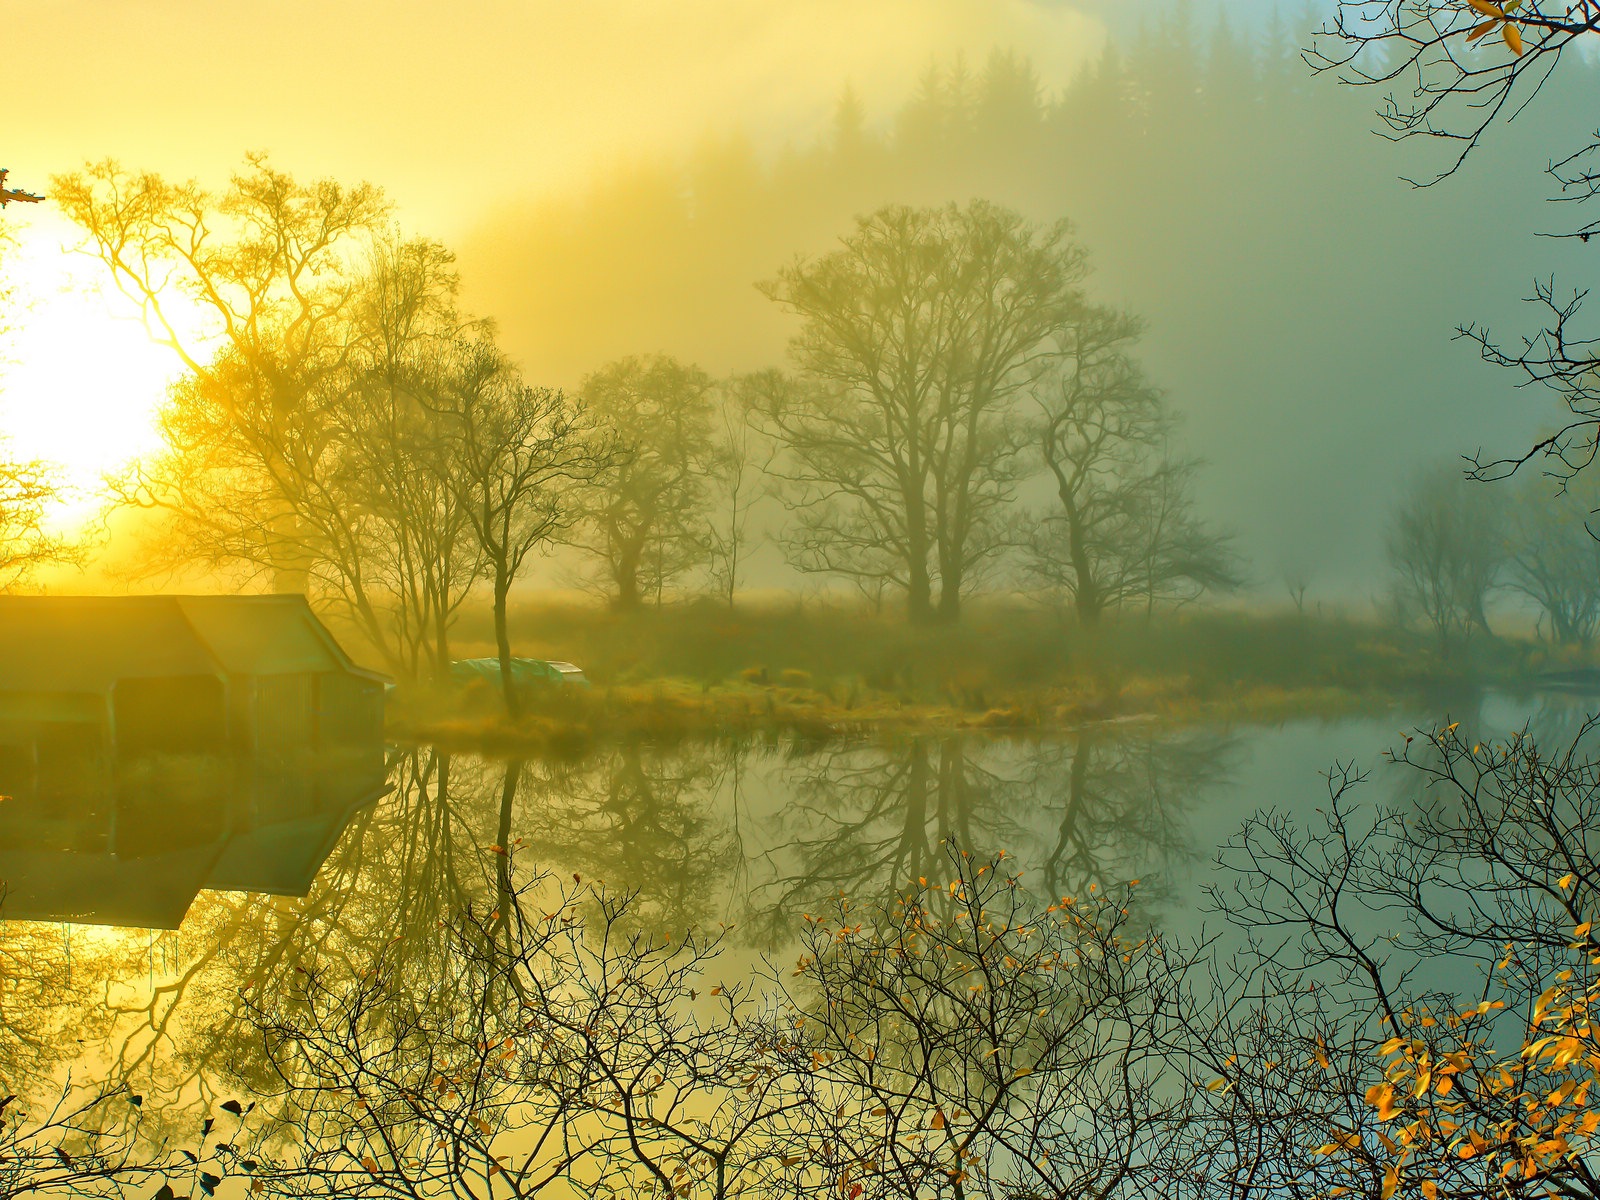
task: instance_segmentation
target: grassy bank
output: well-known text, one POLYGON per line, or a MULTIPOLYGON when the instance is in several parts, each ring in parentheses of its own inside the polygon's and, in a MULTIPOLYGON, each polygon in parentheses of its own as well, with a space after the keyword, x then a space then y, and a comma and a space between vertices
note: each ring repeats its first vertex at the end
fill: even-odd
MULTIPOLYGON (((1303 715, 1334 715, 1425 702, 1483 683, 1513 685, 1544 669, 1589 665, 1590 657, 1553 653, 1525 639, 1487 639, 1443 650, 1419 634, 1354 620, 1303 615, 1202 612, 1113 620, 1088 629, 1032 608, 995 606, 974 611, 957 627, 918 628, 863 612, 815 607, 755 608, 733 612, 707 605, 622 614, 574 605, 520 608, 513 613, 513 646, 519 655, 572 660, 584 668, 596 686, 546 696, 516 723, 506 721, 492 688, 442 695, 404 691, 394 712, 396 735, 504 749, 560 750, 611 737, 745 736, 774 730, 817 739, 894 731, 970 729, 1052 732, 1104 720, 1147 716, 1171 721, 1274 720, 1303 715)), ((467 620, 458 629, 452 652, 459 657, 493 654, 489 628, 467 620)))

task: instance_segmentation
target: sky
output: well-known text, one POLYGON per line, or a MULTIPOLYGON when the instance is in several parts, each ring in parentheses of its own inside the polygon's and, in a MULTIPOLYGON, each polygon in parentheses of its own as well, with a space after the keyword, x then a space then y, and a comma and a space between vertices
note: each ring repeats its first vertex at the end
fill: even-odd
MULTIPOLYGON (((589 180, 615 177, 621 164, 667 160, 717 137, 743 134, 760 154, 809 143, 826 127, 847 84, 861 97, 870 120, 887 122, 930 64, 963 54, 976 65, 994 48, 1018 49, 1030 58, 1047 90, 1060 88, 1112 38, 1131 41, 1142 23, 1185 0, 490 0, 266 0, 250 4, 201 0, 36 0, 7 8, 7 131, 0 153, 14 185, 46 191, 50 175, 110 156, 127 166, 220 185, 248 151, 263 150, 295 177, 373 181, 393 199, 401 225, 461 249, 469 302, 488 242, 540 196, 581 197, 589 180)), ((0 386, 0 424, 18 455, 69 461, 71 479, 87 494, 102 472, 157 444, 151 415, 177 365, 119 312, 114 297, 94 296, 95 263, 61 253, 72 232, 43 208, 6 210, 0 221, 24 234, 24 252, 10 261, 29 309, 5 352, 13 362, 0 386)), ((1220 492, 1232 471, 1248 468, 1263 489, 1269 474, 1237 445, 1297 429, 1307 404, 1199 410, 1192 425, 1200 452, 1218 464, 1207 487, 1220 492)), ((1151 355, 1181 406, 1197 391, 1193 351, 1171 335, 1151 355)), ((1299 28, 1318 4, 1287 0, 1225 0, 1236 28, 1283 13, 1299 28)), ((1092 248, 1112 297, 1130 266, 1098 241, 1092 248)), ((1352 565, 1375 566, 1380 534, 1350 533, 1352 565)), ((1175 329, 1173 318, 1150 305, 1157 283, 1147 281, 1127 301, 1175 329)), ((1187 0, 1198 28, 1211 28, 1224 0, 1187 0)), ((1229 519, 1258 524, 1258 504, 1236 488, 1229 519)), ((1193 245, 1184 259, 1208 263, 1213 246, 1193 245)), ((1433 321, 1424 334, 1447 341, 1450 324, 1433 321)), ((1368 415, 1373 437, 1393 436, 1378 415, 1368 415)), ((512 333, 519 314, 492 311, 512 333)), ((1357 428, 1359 414, 1340 414, 1340 427, 1357 428)), ((1297 537, 1284 516, 1279 541, 1297 537)), ((1355 384, 1383 392, 1382 379, 1355 384)))
MULTIPOLYGON (((50 175, 111 157, 131 168, 221 186, 248 151, 263 150, 293 176, 375 182, 390 197, 403 229, 457 245, 491 213, 534 196, 561 193, 624 162, 678 153, 706 136, 736 129, 767 151, 813 137, 829 118, 844 84, 853 86, 871 110, 897 104, 930 62, 999 45, 1027 48, 1049 86, 1059 86, 1104 43, 1102 19, 1049 0, 552 0, 275 0, 251 4, 207 0, 38 0, 5 10, 7 131, 0 152, 14 187, 47 192, 50 175)), ((0 398, 0 422, 13 454, 59 461, 85 497, 62 514, 66 522, 81 516, 98 477, 157 442, 150 414, 177 367, 167 354, 146 344, 115 296, 100 295, 95 265, 62 252, 76 234, 49 210, 11 206, 2 219, 25 243, 7 273, 29 314, 0 352, 10 366, 0 398)))
POLYGON ((263 149, 296 174, 372 180, 392 195, 408 227, 448 240, 462 234, 482 211, 509 197, 566 186, 592 168, 694 139, 734 121, 767 144, 811 134, 828 117, 843 82, 851 81, 869 105, 897 100, 932 59, 1004 44, 1029 50, 1049 83, 1061 83, 1102 43, 1105 22, 1068 5, 1030 0, 507 0, 273 0, 249 5, 211 0, 37 0, 6 10, 7 137, 3 153, 17 183, 40 185, 49 174, 106 157, 180 177, 222 178, 247 150, 263 149))

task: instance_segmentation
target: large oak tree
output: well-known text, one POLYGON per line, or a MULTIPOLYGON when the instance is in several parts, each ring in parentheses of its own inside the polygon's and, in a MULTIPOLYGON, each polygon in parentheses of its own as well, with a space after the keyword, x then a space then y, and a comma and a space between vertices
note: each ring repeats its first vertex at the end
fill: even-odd
POLYGON ((1026 436, 1013 407, 1081 313, 1086 257, 1066 221, 1037 227, 1018 214, 986 201, 935 208, 889 206, 861 219, 830 254, 795 260, 762 290, 801 320, 790 350, 800 381, 772 383, 763 401, 764 418, 788 452, 776 469, 787 482, 786 499, 798 519, 788 541, 791 561, 801 569, 890 584, 904 591, 908 616, 915 622, 954 621, 976 576, 1011 539, 1009 517, 1026 436))

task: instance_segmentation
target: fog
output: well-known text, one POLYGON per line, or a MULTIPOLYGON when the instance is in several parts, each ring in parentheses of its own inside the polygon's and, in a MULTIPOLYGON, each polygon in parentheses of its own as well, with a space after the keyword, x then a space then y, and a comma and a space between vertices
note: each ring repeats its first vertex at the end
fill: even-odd
MULTIPOLYGON (((1382 519, 1411 468, 1523 439, 1554 415, 1450 338, 1458 324, 1481 321, 1512 337, 1536 325, 1517 302, 1538 278, 1571 273, 1573 244, 1549 241, 1547 149, 1581 135, 1595 84, 1586 65, 1564 75, 1449 182, 1419 191, 1401 177, 1427 178, 1430 147, 1375 137, 1374 96, 1310 74, 1298 55, 1322 9, 1265 4, 1065 3, 965 0, 807 5, 605 3, 558 9, 515 3, 474 3, 447 21, 428 3, 391 4, 376 24, 367 5, 288 3, 247 17, 194 0, 110 6, 64 0, 11 14, 11 38, 35 49, 8 66, 11 158, 39 178, 108 156, 173 177, 220 183, 248 150, 267 150, 280 170, 380 185, 406 231, 441 239, 458 252, 468 308, 499 323, 505 345, 533 380, 570 388, 612 358, 666 352, 717 375, 780 365, 795 324, 753 287, 798 255, 825 252, 858 215, 884 205, 991 199, 1041 221, 1070 218, 1094 261, 1090 294, 1147 320, 1141 361, 1184 419, 1183 447, 1208 464, 1196 479, 1203 513, 1234 533, 1258 587, 1272 593, 1283 570, 1312 571, 1323 597, 1364 605, 1382 589, 1382 519)), ((771 551, 756 559, 756 584, 793 586, 771 551)))
POLYGON ((752 288, 795 255, 825 251, 857 214, 889 202, 938 203, 980 196, 1015 206, 1037 220, 1070 217, 1093 258, 1092 294, 1148 318, 1143 361, 1186 418, 1185 442, 1210 464, 1199 487, 1207 512, 1234 529, 1269 587, 1282 566, 1314 566, 1322 592, 1361 602, 1380 588, 1383 516, 1413 465, 1514 444, 1559 412, 1451 339, 1458 324, 1486 322, 1505 336, 1535 331, 1538 317, 1518 302, 1541 276, 1571 276, 1580 249, 1536 236, 1563 215, 1548 206, 1543 147, 1580 137, 1596 83, 1587 69, 1566 78, 1520 117, 1513 136, 1490 145, 1454 178, 1425 190, 1400 176, 1425 176, 1429 147, 1388 143, 1373 132, 1372 97, 1309 75, 1298 55, 1300 28, 1235 10, 1227 27, 1167 14, 1122 37, 1061 89, 1025 54, 940 59, 893 101, 873 103, 847 82, 835 90, 830 128, 774 149, 746 129, 705 135, 693 148, 618 165, 574 190, 502 207, 461 243, 470 297, 502 323, 507 343, 542 376, 571 383, 598 361, 641 350, 673 352, 719 372, 779 363, 792 325, 752 288))

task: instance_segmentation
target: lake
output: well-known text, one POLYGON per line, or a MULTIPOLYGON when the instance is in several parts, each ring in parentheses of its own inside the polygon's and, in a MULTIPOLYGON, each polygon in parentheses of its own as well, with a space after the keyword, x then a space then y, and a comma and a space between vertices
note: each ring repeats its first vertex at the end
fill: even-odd
MULTIPOLYGON (((721 937, 721 956, 705 977, 736 988, 768 961, 789 965, 808 917, 847 895, 854 903, 890 902, 914 881, 949 876, 948 841, 985 859, 1003 852, 1021 867, 1023 888, 1041 900, 1088 894, 1138 879, 1139 922, 1189 935, 1217 922, 1205 912, 1218 850, 1253 812, 1273 808, 1311 819, 1329 795, 1324 773, 1342 763, 1371 772, 1357 794, 1363 805, 1407 805, 1417 793, 1416 771, 1383 761, 1421 714, 1216 728, 1171 728, 1140 720, 1100 726, 1060 739, 928 735, 846 745, 720 743, 613 747, 578 761, 506 760, 392 749, 383 778, 366 770, 266 771, 173 759, 125 771, 112 787, 8 798, 0 808, 0 876, 7 881, 0 935, 0 1080, 33 1101, 108 1081, 138 1096, 143 1138, 180 1137, 227 1099, 279 1095, 283 1066, 266 1052, 259 1029, 303 1010, 308 979, 337 1001, 377 975, 438 999, 437 982, 462 970, 456 954, 462 912, 485 931, 505 928, 516 888, 538 873, 515 919, 536 921, 563 889, 577 910, 604 906, 591 888, 626 900, 626 926, 656 938, 721 937)), ((1571 738, 1591 700, 1553 694, 1536 697, 1478 695, 1440 704, 1440 715, 1502 733, 1528 723, 1546 739, 1571 738)))

